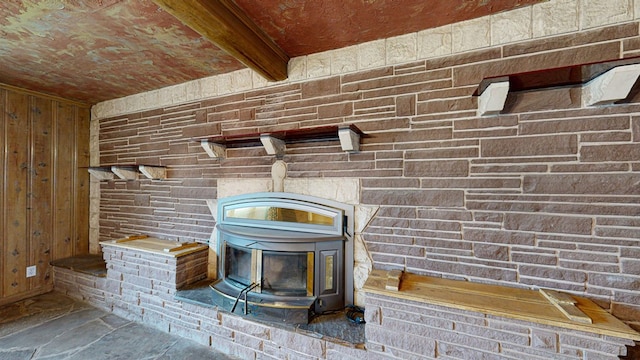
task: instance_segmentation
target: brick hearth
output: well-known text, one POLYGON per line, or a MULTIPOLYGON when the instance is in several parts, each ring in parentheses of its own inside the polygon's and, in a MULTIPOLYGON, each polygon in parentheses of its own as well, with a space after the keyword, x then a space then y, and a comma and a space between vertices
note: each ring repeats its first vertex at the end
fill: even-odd
MULTIPOLYGON (((626 346, 633 345, 633 341, 621 336, 604 336, 594 332, 581 331, 462 309, 452 306, 443 306, 398 297, 395 291, 376 291, 374 286, 368 286, 366 306, 366 343, 353 344, 311 333, 301 333, 300 329, 259 322, 224 311, 216 307, 186 302, 176 298, 177 289, 206 278, 208 250, 203 247, 196 251, 180 256, 115 244, 102 243, 107 270, 106 277, 54 266, 54 284, 56 290, 133 321, 140 322, 169 333, 188 338, 226 353, 248 359, 261 357, 298 358, 302 356, 321 359, 344 358, 348 356, 361 359, 383 359, 420 357, 427 358, 450 356, 469 359, 482 357, 560 359, 616 359, 627 352, 626 346)), ((640 337, 629 328, 629 338, 640 337)))

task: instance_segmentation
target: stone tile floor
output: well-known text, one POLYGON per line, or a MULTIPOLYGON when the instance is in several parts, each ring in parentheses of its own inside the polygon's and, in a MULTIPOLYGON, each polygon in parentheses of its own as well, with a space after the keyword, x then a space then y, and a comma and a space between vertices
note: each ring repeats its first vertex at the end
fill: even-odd
POLYGON ((0 359, 5 360, 49 359, 54 360, 68 360, 133 359, 137 360, 210 359, 228 360, 235 359, 189 340, 171 335, 119 317, 58 293, 53 292, 0 307, 0 359))

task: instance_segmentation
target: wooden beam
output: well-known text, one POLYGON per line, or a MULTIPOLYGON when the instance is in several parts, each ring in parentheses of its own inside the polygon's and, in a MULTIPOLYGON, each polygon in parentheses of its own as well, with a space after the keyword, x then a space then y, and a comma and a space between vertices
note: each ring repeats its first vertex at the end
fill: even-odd
POLYGON ((279 81, 284 80, 288 77, 287 70, 289 56, 271 39, 231 0, 153 0, 156 4, 223 50, 227 52, 238 60, 270 81, 279 81))

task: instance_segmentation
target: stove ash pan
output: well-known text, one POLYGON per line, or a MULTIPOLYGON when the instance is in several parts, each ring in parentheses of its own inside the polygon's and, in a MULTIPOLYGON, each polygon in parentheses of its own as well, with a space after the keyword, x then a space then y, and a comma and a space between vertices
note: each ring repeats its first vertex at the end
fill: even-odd
POLYGON ((321 198, 287 193, 258 193, 220 199, 218 206, 219 220, 217 226, 218 280, 211 285, 220 305, 229 310, 264 318, 291 323, 307 323, 312 315, 344 308, 345 304, 353 302, 353 206, 321 198))

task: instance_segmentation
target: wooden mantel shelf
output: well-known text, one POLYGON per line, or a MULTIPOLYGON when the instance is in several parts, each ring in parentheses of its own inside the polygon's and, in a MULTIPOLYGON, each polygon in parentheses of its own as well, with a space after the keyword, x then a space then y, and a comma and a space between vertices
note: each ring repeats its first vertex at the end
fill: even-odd
POLYGON ((115 165, 106 165, 95 167, 89 167, 88 170, 91 174, 99 180, 111 180, 115 178, 114 175, 120 179, 129 180, 134 180, 138 179, 138 173, 140 173, 149 179, 159 180, 166 179, 166 168, 163 166, 134 164, 119 164, 115 165))
MULTIPOLYGON (((260 135, 267 135, 282 140, 287 143, 310 142, 315 141, 338 140, 338 130, 343 127, 337 126, 321 126, 319 127, 273 131, 271 132, 251 133, 234 135, 193 138, 190 140, 199 142, 203 140, 224 145, 228 148, 233 148, 262 146, 260 135)), ((362 131, 354 125, 345 125, 344 128, 350 129, 358 134, 363 135, 362 131)))
POLYGON ((483 79, 474 93, 475 96, 482 94, 489 84, 499 81, 509 81, 511 92, 525 91, 584 84, 615 67, 640 63, 640 57, 632 57, 628 58, 602 62, 581 64, 563 67, 520 73, 514 73, 495 76, 483 79))
POLYGON ((403 274, 397 291, 388 286, 390 278, 388 271, 373 270, 363 288, 367 292, 407 300, 432 304, 452 308, 476 312, 569 329, 633 340, 640 341, 640 334, 607 312, 589 299, 572 295, 578 309, 591 318, 592 323, 585 323, 570 320, 551 302, 538 291, 501 286, 438 278, 407 273, 403 274))
POLYGON ((151 237, 144 235, 134 235, 122 239, 103 241, 99 243, 103 246, 111 246, 121 248, 130 249, 170 257, 179 257, 191 254, 195 252, 202 251, 208 249, 208 245, 199 243, 183 243, 176 241, 151 237))
POLYGON ((211 157, 224 157, 224 150, 228 148, 257 147, 264 146, 269 154, 283 155, 285 144, 309 142, 339 140, 344 151, 359 151, 359 146, 360 138, 366 136, 356 125, 346 125, 322 126, 308 128, 283 130, 267 132, 232 135, 225 135, 209 137, 193 138, 190 141, 200 142, 211 157), (270 139, 270 145, 265 144, 265 138, 270 139), (269 151, 269 147, 277 148, 269 151))
POLYGON ((509 92, 519 92, 571 86, 569 87, 579 86, 581 93, 580 99, 583 107, 611 105, 628 97, 635 83, 640 75, 640 57, 634 57, 595 63, 589 63, 522 73, 504 74, 483 79, 474 93, 474 96, 478 96, 478 104, 477 115, 480 116, 500 114, 504 109, 509 92))

